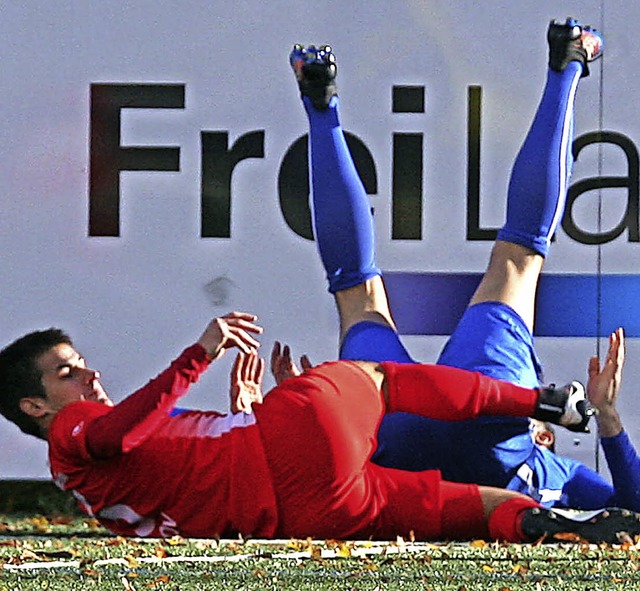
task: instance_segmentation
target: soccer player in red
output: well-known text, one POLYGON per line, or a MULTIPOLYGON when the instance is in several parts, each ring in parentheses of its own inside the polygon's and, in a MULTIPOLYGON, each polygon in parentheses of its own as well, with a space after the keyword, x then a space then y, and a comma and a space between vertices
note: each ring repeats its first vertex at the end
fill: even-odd
POLYGON ((255 334, 262 332, 253 315, 235 312, 213 320, 196 343, 188 347, 165 371, 118 404, 113 406, 100 384, 100 373, 88 367, 66 334, 57 329, 29 333, 0 351, 0 411, 24 431, 48 440, 52 475, 57 485, 74 494, 86 512, 97 517, 108 529, 124 535, 149 536, 227 537, 232 536, 396 539, 397 535, 428 539, 459 539, 477 537, 522 541, 535 539, 549 531, 574 531, 592 541, 617 541, 619 532, 640 533, 640 515, 616 511, 581 522, 542 510, 534 500, 512 491, 442 481, 438 471, 407 472, 378 466, 369 461, 376 447, 376 431, 385 412, 415 412, 443 420, 472 418, 484 413, 537 417, 567 425, 584 422, 585 416, 569 389, 527 389, 463 370, 432 365, 343 361, 327 363, 287 380, 267 394, 259 405, 264 362, 257 356, 255 334), (234 347, 240 350, 232 374, 231 396, 234 404, 255 401, 252 413, 223 414, 190 410, 171 418, 171 409, 212 362, 234 347))

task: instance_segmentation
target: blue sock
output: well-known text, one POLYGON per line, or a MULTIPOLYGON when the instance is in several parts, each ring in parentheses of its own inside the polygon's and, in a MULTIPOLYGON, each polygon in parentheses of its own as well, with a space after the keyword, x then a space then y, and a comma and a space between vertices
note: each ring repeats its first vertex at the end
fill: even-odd
POLYGON ((381 273, 375 262, 375 239, 373 221, 368 197, 356 169, 347 145, 339 120, 337 96, 331 99, 328 109, 324 111, 315 110, 309 98, 303 98, 310 125, 309 142, 312 189, 312 207, 314 222, 314 231, 321 259, 326 271, 330 292, 335 293, 362 283, 381 273))
POLYGON ((574 108, 575 96, 583 67, 578 61, 571 61, 563 72, 548 70, 546 85, 533 122, 514 163, 508 190, 506 223, 498 234, 498 239, 528 247, 544 257, 547 255, 551 239, 563 215, 573 160, 571 151, 574 131, 574 108))

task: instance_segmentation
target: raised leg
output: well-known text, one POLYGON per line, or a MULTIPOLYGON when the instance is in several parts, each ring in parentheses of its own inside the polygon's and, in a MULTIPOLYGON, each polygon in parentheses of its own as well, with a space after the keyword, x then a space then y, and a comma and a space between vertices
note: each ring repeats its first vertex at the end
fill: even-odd
POLYGON ((314 232, 322 262, 326 270, 330 291, 335 296, 341 324, 341 341, 352 326, 364 320, 394 327, 380 271, 375 262, 375 236, 370 203, 350 153, 340 122, 338 108, 339 102, 335 80, 337 69, 335 57, 330 47, 325 45, 319 47, 296 45, 290 55, 290 62, 295 74, 309 122, 309 140, 314 232))

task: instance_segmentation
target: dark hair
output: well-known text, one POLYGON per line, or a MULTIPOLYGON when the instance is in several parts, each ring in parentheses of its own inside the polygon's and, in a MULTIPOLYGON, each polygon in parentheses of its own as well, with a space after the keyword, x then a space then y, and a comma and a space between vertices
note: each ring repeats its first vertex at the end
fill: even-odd
POLYGON ((35 331, 21 337, 0 351, 0 413, 6 418, 15 424, 25 433, 42 438, 39 427, 33 418, 23 412, 20 407, 20 400, 28 396, 35 396, 46 398, 46 394, 42 381, 42 373, 37 364, 39 358, 56 345, 63 344, 73 345, 69 336, 57 327, 41 331, 35 331))

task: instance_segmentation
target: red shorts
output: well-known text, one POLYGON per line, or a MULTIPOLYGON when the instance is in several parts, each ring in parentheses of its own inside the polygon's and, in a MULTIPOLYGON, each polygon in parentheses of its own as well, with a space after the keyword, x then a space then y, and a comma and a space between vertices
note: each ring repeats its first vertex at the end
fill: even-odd
MULTIPOLYGON (((477 486, 442 483, 439 471, 409 472, 380 467, 369 461, 376 447, 377 431, 384 412, 383 400, 371 378, 356 364, 346 362, 322 364, 297 378, 287 380, 268 394, 262 405, 254 407, 276 493, 279 516, 279 536, 289 537, 393 539, 413 533, 417 539, 440 539, 447 533, 442 524, 443 505, 452 498, 462 499, 474 516, 482 508, 477 486)), ((461 511, 461 521, 469 519, 461 511)))

